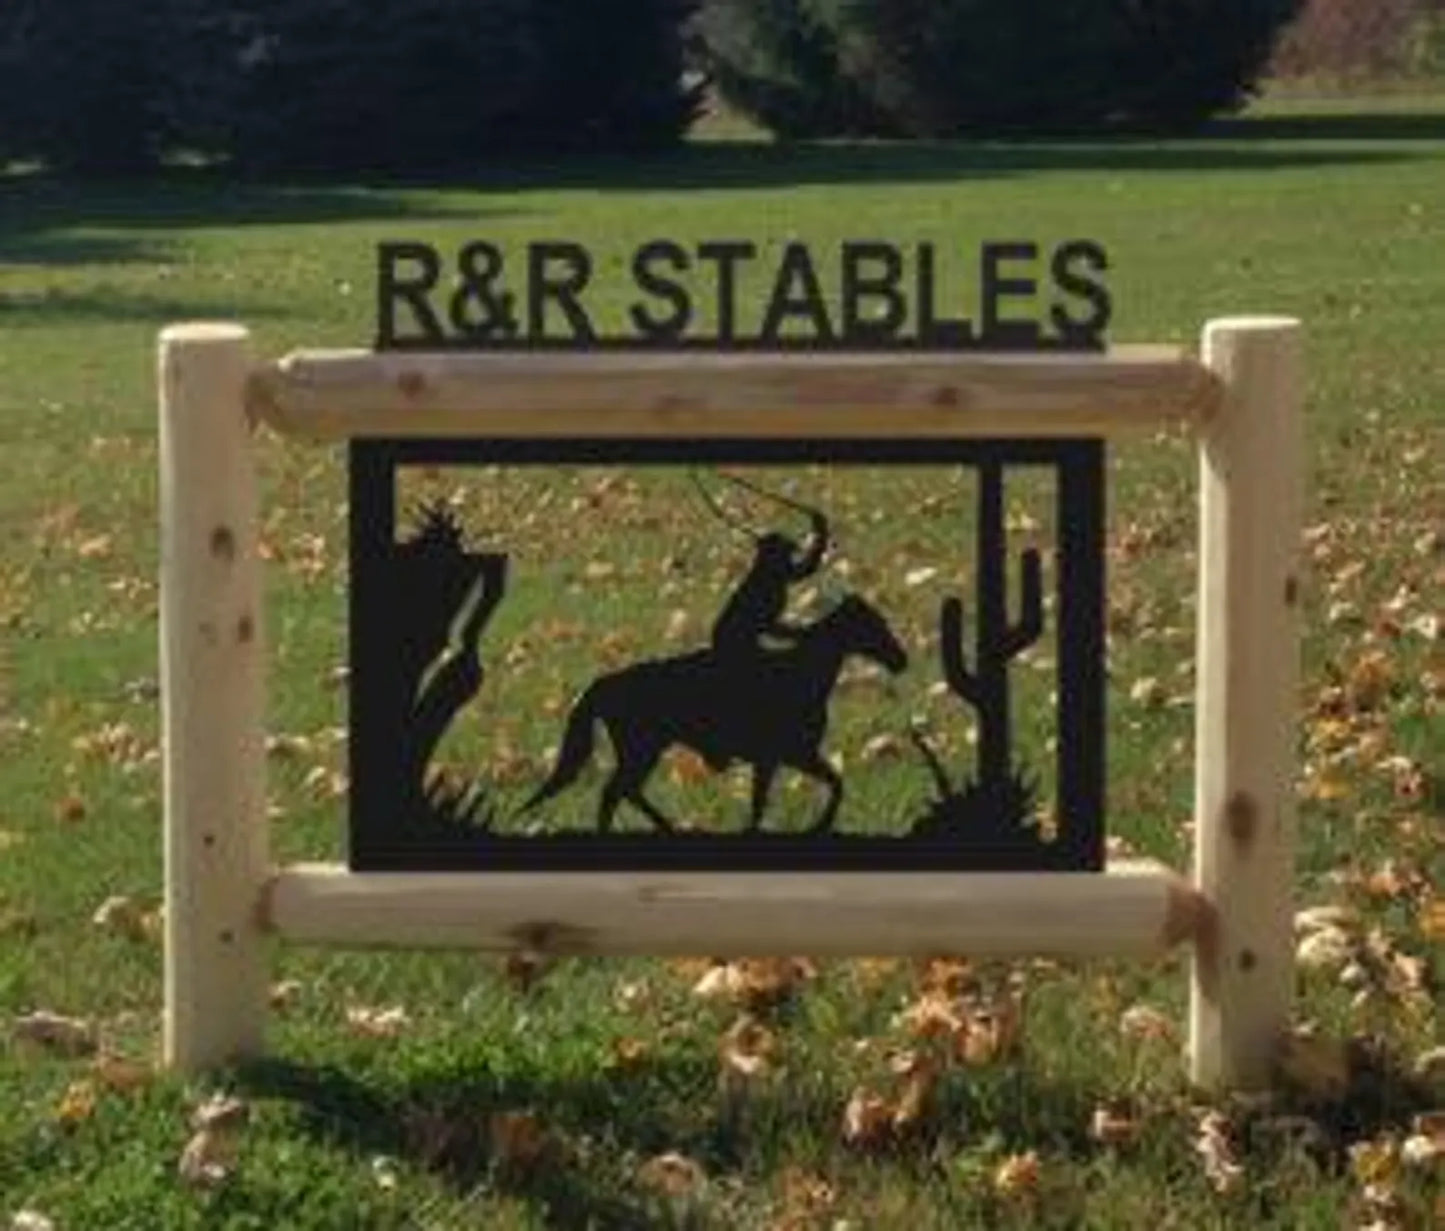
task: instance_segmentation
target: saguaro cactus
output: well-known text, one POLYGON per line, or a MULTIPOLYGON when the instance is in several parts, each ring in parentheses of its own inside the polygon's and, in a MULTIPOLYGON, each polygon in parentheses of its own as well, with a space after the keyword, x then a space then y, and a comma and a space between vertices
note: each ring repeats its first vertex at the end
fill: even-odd
POLYGON ((975 709, 979 718, 978 766, 980 783, 1003 783, 1011 772, 1010 740, 1011 726, 1008 663, 1040 637, 1043 625, 1041 558, 1033 548, 1021 552, 1021 603, 1017 622, 1009 622, 1005 562, 1006 544, 1003 513, 1003 463, 990 459, 979 467, 979 500, 975 571, 978 614, 973 669, 965 662, 963 601, 955 597, 945 599, 941 607, 941 655, 945 677, 952 690, 975 709))

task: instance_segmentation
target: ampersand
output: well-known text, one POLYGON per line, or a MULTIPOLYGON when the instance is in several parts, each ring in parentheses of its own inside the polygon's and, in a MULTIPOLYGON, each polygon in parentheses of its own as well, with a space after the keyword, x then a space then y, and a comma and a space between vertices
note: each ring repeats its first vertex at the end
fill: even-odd
POLYGON ((499 289, 503 265, 503 255, 495 245, 484 241, 473 241, 462 248, 458 256, 459 285, 450 298, 448 310, 451 324, 458 335, 476 341, 514 337, 518 331, 514 293, 499 289), (468 307, 473 304, 480 313, 479 319, 473 319, 468 307))

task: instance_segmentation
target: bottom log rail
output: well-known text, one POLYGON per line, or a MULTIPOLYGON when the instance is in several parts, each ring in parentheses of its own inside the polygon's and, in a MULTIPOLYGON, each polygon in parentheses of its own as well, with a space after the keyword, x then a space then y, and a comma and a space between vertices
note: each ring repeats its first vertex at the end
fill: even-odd
POLYGON ((1210 911, 1190 882, 1158 862, 1112 862, 1104 873, 604 873, 354 873, 337 864, 297 864, 278 870, 262 893, 261 926, 290 941, 363 947, 448 948, 564 955, 826 956, 967 954, 971 956, 1146 957, 1206 937, 1210 911))

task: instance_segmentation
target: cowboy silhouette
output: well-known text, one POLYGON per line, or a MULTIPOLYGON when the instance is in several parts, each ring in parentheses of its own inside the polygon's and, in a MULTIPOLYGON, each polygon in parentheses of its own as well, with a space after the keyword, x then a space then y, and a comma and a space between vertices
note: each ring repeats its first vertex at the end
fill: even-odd
POLYGON ((795 541, 778 531, 755 536, 755 554, 748 572, 729 597, 712 629, 712 646, 716 655, 725 662, 745 661, 760 652, 765 635, 794 645, 805 630, 782 621, 790 586, 815 575, 829 546, 828 522, 819 511, 807 509, 811 525, 811 540, 806 551, 801 552, 795 541))

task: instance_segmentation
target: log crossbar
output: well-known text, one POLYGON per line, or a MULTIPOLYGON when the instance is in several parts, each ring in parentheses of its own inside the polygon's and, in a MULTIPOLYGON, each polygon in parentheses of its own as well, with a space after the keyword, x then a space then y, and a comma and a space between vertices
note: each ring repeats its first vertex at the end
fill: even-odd
POLYGON ((1125 345, 1099 354, 802 353, 450 353, 299 351, 257 370, 248 385, 251 416, 285 435, 318 442, 364 437, 811 437, 1110 436, 1180 422, 1197 427, 1208 421, 1222 401, 1222 388, 1211 372, 1179 347, 1125 345))
POLYGON ((464 948, 505 953, 524 949, 550 955, 658 955, 769 956, 930 955, 956 951, 978 956, 1150 957, 1197 936, 1207 925, 1207 905, 1188 882, 1156 862, 1115 863, 1102 875, 1059 873, 757 873, 625 874, 353 873, 338 865, 302 864, 280 869, 269 881, 262 900, 262 923, 286 940, 343 945, 464 948))
POLYGON ((1302 356, 1297 320, 1242 316, 1209 322, 1198 359, 1174 347, 1121 347, 1099 354, 432 353, 297 352, 277 362, 254 362, 244 327, 211 323, 171 326, 160 335, 161 654, 166 902, 164 1057, 171 1067, 192 1072, 261 1051, 267 1004, 267 941, 585 954, 844 955, 1144 956, 1191 944, 1189 1073, 1199 1085, 1257 1087, 1269 1081, 1275 1048, 1288 1022, 1292 989, 1293 775, 1302 458, 1302 356), (259 513, 251 431, 260 422, 293 437, 325 442, 361 437, 936 439, 976 436, 1111 436, 1177 422, 1194 430, 1200 472, 1194 858, 1187 877, 1150 862, 1113 863, 1102 873, 354 873, 335 865, 274 866, 267 840, 259 513))

